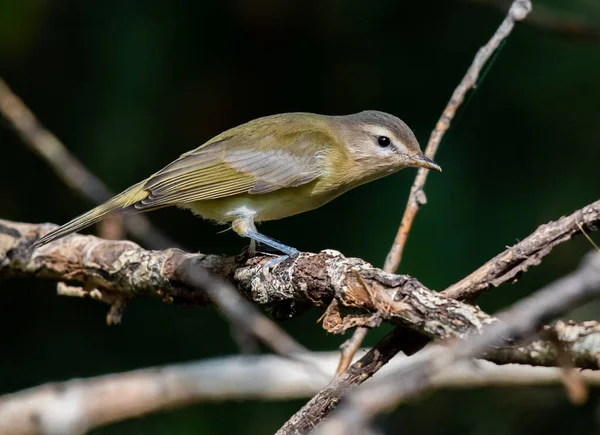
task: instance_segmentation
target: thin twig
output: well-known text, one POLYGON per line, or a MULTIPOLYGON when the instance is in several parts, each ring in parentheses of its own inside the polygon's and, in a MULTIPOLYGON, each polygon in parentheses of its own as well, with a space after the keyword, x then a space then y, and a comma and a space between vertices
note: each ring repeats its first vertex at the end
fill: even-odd
MULTIPOLYGON (((464 98, 468 91, 476 85, 480 72, 500 44, 511 32, 515 22, 524 19, 531 9, 531 2, 519 0, 514 2, 507 17, 489 42, 479 50, 472 64, 459 85, 455 90, 430 136, 425 152, 428 157, 434 158, 442 139, 464 98)), ((424 187, 429 171, 421 168, 418 172, 411 189, 403 217, 399 228, 392 246, 386 258, 383 269, 387 272, 393 273, 399 268, 405 246, 415 218, 421 207, 427 203, 424 187)), ((358 342, 356 348, 359 347, 366 333, 366 329, 358 328, 349 342, 358 342)), ((345 369, 344 365, 354 356, 348 355, 344 347, 340 363, 340 369, 345 369)))
POLYGON ((532 234, 493 258, 463 279, 444 290, 442 294, 457 300, 474 301, 486 290, 506 282, 516 281, 520 275, 530 267, 539 265, 543 257, 549 253, 553 247, 571 238, 574 234, 581 233, 586 234, 582 221, 589 210, 585 208, 576 211, 571 214, 556 221, 541 226, 532 234), (537 245, 536 240, 542 236, 548 243, 543 246, 537 245))
MULTIPOLYGON (((467 72, 455 90, 430 136, 425 152, 428 157, 434 158, 443 137, 455 115, 457 110, 462 103, 468 91, 476 85, 480 72, 502 41, 506 39, 512 30, 516 22, 524 19, 531 10, 531 4, 529 0, 516 0, 512 4, 506 17, 488 43, 479 50, 467 72)), ((407 238, 415 218, 421 206, 426 203, 426 197, 423 190, 429 171, 421 167, 413 184, 399 230, 384 265, 384 270, 391 272, 396 271, 401 261, 407 238)))
POLYGON ((587 233, 583 227, 579 222, 576 222, 579 229, 584 236, 590 243, 596 251, 600 253, 600 248, 587 233))
POLYGON ((364 433, 364 425, 373 417, 392 408, 425 390, 433 387, 432 381, 435 375, 456 362, 479 357, 497 346, 501 346, 508 340, 520 340, 534 335, 542 323, 586 302, 600 296, 600 254, 593 252, 586 256, 580 267, 574 272, 558 280, 519 302, 497 316, 501 320, 491 325, 480 335, 474 335, 448 349, 433 347, 413 357, 407 366, 375 381, 347 397, 346 401, 321 425, 319 433, 330 435, 353 434, 364 433))
POLYGON ((354 332, 351 338, 346 341, 340 346, 341 354, 336 371, 336 375, 339 375, 345 371, 351 364, 353 359, 360 347, 369 329, 365 327, 357 327, 354 332))
MULTIPOLYGON (((575 42, 592 43, 596 43, 600 41, 600 27, 592 20, 583 17, 583 14, 576 15, 571 13, 567 10, 561 10, 550 7, 538 2, 535 8, 526 21, 527 25, 575 42)), ((512 0, 469 0, 472 2, 486 5, 496 9, 504 11, 512 0)), ((591 12, 588 17, 592 16, 591 12)))
MULTIPOLYGON (((41 124, 35 116, 18 96, 14 94, 5 81, 0 78, 0 111, 11 124, 25 144, 43 158, 45 162, 49 164, 56 174, 69 188, 83 196, 94 204, 100 204, 114 196, 102 181, 95 176, 78 160, 74 157, 55 135, 45 128, 41 124)), ((169 247, 179 247, 177 243, 168 238, 159 230, 143 215, 134 215, 126 217, 124 224, 130 234, 151 249, 163 249, 169 247)))
POLYGON ((191 288, 197 288, 205 292, 229 321, 235 325, 248 331, 278 354, 292 358, 296 355, 308 352, 306 348, 298 343, 275 323, 259 311, 253 304, 242 298, 236 289, 230 283, 215 275, 196 263, 191 258, 182 262, 177 273, 182 283, 191 288))

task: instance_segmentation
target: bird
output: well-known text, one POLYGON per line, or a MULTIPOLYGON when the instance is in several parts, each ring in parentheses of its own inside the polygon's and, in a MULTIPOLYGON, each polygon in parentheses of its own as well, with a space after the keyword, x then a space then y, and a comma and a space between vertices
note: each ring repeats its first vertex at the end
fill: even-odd
POLYGON ((118 210, 126 214, 150 211, 171 206, 177 206, 218 224, 228 224, 239 235, 250 239, 249 254, 255 255, 257 242, 273 248, 286 256, 298 254, 298 250, 265 235, 257 230, 256 223, 280 219, 315 209, 356 187, 409 167, 417 167, 441 171, 441 167, 423 154, 412 130, 398 117, 381 111, 367 110, 358 113, 334 116, 309 113, 282 113, 258 118, 225 131, 197 148, 185 153, 164 168, 109 200, 52 231, 35 241, 31 247, 37 248, 96 223, 118 210))

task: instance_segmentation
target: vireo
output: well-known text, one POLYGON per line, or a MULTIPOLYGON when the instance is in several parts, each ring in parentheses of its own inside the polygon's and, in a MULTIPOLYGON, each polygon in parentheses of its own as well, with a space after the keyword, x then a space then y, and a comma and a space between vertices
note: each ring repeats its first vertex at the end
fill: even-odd
POLYGON ((346 116, 329 116, 307 113, 288 113, 263 117, 225 131, 194 150, 187 152, 155 174, 129 188, 103 204, 74 219, 36 241, 33 247, 38 247, 98 222, 118 209, 126 213, 142 212, 169 206, 187 208, 196 214, 220 224, 230 223, 234 231, 241 236, 251 239, 250 252, 254 254, 257 241, 289 255, 296 254, 297 250, 257 232, 255 223, 283 218, 317 208, 355 187, 390 174, 407 167, 420 167, 442 171, 438 164, 424 156, 412 131, 402 120, 390 114, 370 110, 346 116))

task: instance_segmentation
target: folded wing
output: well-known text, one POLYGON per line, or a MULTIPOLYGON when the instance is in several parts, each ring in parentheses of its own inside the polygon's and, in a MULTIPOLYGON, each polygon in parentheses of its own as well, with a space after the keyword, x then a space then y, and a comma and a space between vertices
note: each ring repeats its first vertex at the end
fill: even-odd
POLYGON ((308 183, 319 177, 323 173, 322 158, 332 140, 325 132, 293 132, 283 137, 279 136, 277 141, 271 136, 261 136, 243 140, 232 138, 222 138, 183 155, 177 160, 148 179, 142 187, 149 194, 143 199, 133 204, 134 208, 140 211, 174 205, 227 197, 245 193, 254 194, 265 193, 288 187, 293 187, 308 183))

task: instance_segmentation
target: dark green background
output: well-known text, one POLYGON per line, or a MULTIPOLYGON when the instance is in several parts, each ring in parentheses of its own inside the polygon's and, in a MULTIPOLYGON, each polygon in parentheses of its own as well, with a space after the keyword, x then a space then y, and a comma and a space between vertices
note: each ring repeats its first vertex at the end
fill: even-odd
MULTIPOLYGON (((449 97, 478 49, 491 35, 504 17, 503 9, 483 1, 319 0, 156 1, 0 0, 0 73, 50 130, 56 133, 85 165, 116 191, 128 187, 224 129, 263 115, 293 110, 344 115, 369 108, 396 113, 412 127, 423 146, 449 97)), ((400 271, 414 275, 431 288, 443 289, 540 225, 598 199, 600 148, 600 46, 597 38, 570 38, 531 23, 518 26, 475 93, 458 115, 436 158, 445 171, 431 176, 426 189, 429 202, 418 217, 400 271)), ((109 328, 104 324, 105 306, 93 302, 54 296, 54 284, 22 280, 0 283, 0 393, 12 392, 45 382, 237 353, 227 322, 211 309, 174 307, 145 299, 130 304, 121 327, 109 328)), ((583 407, 571 407, 560 387, 442 392, 403 406, 381 421, 387 433, 517 434, 590 433, 599 430, 598 392, 583 407)), ((357 189, 316 211, 261 226, 264 232, 302 250, 336 249, 381 265, 395 233, 415 171, 406 171, 357 189)), ((5 120, 0 129, 0 217, 19 221, 63 223, 92 205, 65 187, 45 164, 18 140, 5 120)), ((304 401, 248 402, 197 405, 97 429, 93 434, 183 434, 273 433, 304 401)), ((556 249, 540 267, 526 274, 519 283, 494 290, 479 301, 483 309, 492 313, 576 267, 590 244, 581 237, 556 249)), ((238 253, 246 241, 186 213, 171 208, 148 216, 170 236, 192 249, 217 253, 238 253)), ((600 4, 595 0, 548 1, 534 4, 556 18, 600 26, 600 4)), ((281 325, 313 350, 334 350, 345 338, 325 334, 315 320, 320 313, 314 312, 281 325)), ((598 318, 598 305, 570 315, 588 319, 598 318)), ((388 330, 382 327, 368 336, 371 345, 388 330)))

